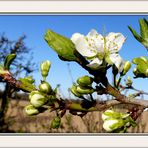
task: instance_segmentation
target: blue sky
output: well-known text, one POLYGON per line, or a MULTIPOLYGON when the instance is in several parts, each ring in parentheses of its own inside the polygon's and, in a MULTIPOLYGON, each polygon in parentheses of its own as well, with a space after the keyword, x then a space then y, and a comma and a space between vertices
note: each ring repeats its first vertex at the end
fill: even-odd
MULTIPOLYGON (((135 57, 143 56, 147 56, 148 54, 145 48, 138 42, 134 38, 129 30, 127 26, 131 25, 134 29, 139 30, 138 19, 144 17, 148 19, 148 16, 124 15, 36 15, 13 15, 9 16, 5 15, 0 15, 0 33, 5 32, 5 35, 11 39, 14 40, 18 39, 23 33, 28 37, 25 41, 26 45, 31 48, 34 54, 34 60, 38 65, 44 60, 50 60, 52 64, 48 79, 47 79, 54 88, 57 84, 61 84, 61 89, 64 95, 67 95, 67 89, 72 85, 72 81, 70 76, 68 70, 67 62, 64 62, 59 59, 54 51, 49 48, 43 37, 45 33, 48 29, 51 29, 58 33, 70 38, 73 33, 78 32, 86 35, 91 29, 96 29, 101 34, 105 26, 106 33, 113 32, 121 32, 127 39, 120 52, 120 54, 124 60, 130 60, 135 57)), ((81 76, 88 74, 87 71, 83 70, 79 65, 73 62, 70 62, 70 66, 72 75, 74 80, 81 76)), ((148 86, 145 79, 138 79, 134 81, 134 86, 138 88, 146 91, 148 90, 148 86)), ((36 83, 39 84, 41 76, 39 72, 37 72, 32 75, 37 79, 36 83)), ((128 74, 133 77, 131 70, 128 74)), ((108 76, 111 81, 111 76, 109 73, 108 76)), ((134 67, 132 65, 132 70, 134 67)))

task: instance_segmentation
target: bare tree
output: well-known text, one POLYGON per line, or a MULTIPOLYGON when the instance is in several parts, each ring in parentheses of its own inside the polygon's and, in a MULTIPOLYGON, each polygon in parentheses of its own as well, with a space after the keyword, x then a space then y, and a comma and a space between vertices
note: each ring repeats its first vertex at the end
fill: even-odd
MULTIPOLYGON (((11 66, 10 72, 11 71, 12 71, 14 76, 17 77, 21 74, 25 75, 26 76, 32 73, 36 68, 36 66, 34 62, 32 62, 32 58, 33 58, 32 54, 31 49, 27 47, 24 41, 26 37, 24 34, 15 41, 13 41, 8 38, 3 34, 0 37, 0 63, 2 63, 7 55, 13 53, 17 55, 11 66)), ((12 97, 12 93, 13 94, 17 92, 17 90, 13 88, 7 83, 5 83, 1 78, 0 80, 1 85, 2 83, 2 87, 4 90, 2 91, 0 111, 0 131, 3 132, 7 129, 7 127, 5 123, 5 116, 8 109, 9 102, 12 97)))

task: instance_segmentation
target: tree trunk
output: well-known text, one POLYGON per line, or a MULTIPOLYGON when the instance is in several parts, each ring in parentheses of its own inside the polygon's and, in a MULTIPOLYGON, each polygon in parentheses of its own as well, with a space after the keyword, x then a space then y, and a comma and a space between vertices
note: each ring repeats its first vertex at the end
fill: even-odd
POLYGON ((12 89, 8 83, 6 83, 5 89, 2 96, 2 99, 0 111, 0 132, 7 132, 8 127, 5 121, 6 114, 8 109, 9 103, 9 101, 10 97, 11 99, 12 89))

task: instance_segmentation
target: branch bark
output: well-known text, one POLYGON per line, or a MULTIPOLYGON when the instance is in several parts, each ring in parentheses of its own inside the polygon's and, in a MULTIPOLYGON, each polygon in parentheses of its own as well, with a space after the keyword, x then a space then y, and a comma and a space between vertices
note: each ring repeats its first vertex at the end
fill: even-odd
MULTIPOLYGON (((148 106, 148 101, 144 100, 132 99, 127 97, 123 95, 117 90, 108 83, 107 84, 105 89, 106 91, 105 93, 109 94, 115 97, 115 99, 106 101, 97 101, 93 103, 91 107, 87 108, 81 104, 83 103, 81 102, 73 102, 69 100, 64 101, 64 103, 62 103, 62 107, 59 108, 61 108, 69 110, 85 112, 100 111, 106 110, 107 109, 112 106, 119 104, 131 104, 140 106, 144 108, 147 108, 148 106)), ((1 78, 3 79, 12 86, 20 90, 27 91, 25 92, 30 92, 34 90, 28 86, 25 85, 19 81, 14 78, 13 78, 11 74, 2 74, 4 75, 0 75, 1 78)))

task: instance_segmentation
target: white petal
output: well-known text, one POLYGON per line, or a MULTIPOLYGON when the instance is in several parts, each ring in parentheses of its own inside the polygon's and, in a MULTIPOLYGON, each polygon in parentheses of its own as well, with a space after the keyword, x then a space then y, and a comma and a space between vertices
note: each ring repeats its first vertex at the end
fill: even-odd
POLYGON ((102 64, 102 60, 97 59, 99 58, 94 58, 94 60, 87 65, 89 67, 93 69, 98 69, 101 64, 102 64))
POLYGON ((79 33, 74 33, 71 38, 72 41, 75 45, 77 41, 78 41, 80 37, 85 36, 79 33))
POLYGON ((117 67, 120 73, 123 69, 123 67, 124 63, 122 59, 119 54, 110 54, 110 59, 115 65, 117 67))
POLYGON ((106 37, 106 46, 109 51, 111 51, 111 53, 113 53, 118 52, 121 48, 123 44, 124 43, 126 38, 120 33, 114 33, 113 32, 109 33, 106 37))
POLYGON ((80 37, 77 41, 75 45, 76 49, 82 56, 89 57, 93 57, 97 54, 97 50, 96 49, 91 47, 90 45, 89 47, 89 44, 85 37, 80 37))
POLYGON ((104 37, 100 34, 98 34, 96 30, 93 29, 88 33, 87 37, 89 44, 99 52, 102 53, 104 52, 104 37))
POLYGON ((92 29, 87 35, 87 37, 91 37, 98 36, 98 32, 94 29, 92 29))
POLYGON ((118 123, 118 120, 116 119, 112 119, 110 120, 106 120, 103 125, 103 127, 106 131, 110 132, 114 130, 115 129, 111 129, 111 125, 112 127, 113 125, 118 123))

